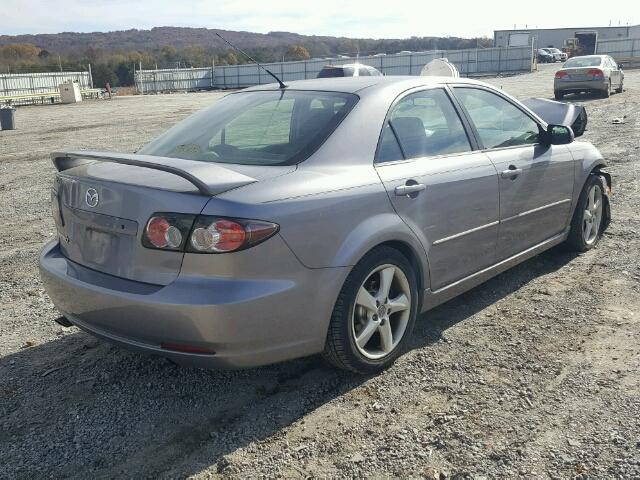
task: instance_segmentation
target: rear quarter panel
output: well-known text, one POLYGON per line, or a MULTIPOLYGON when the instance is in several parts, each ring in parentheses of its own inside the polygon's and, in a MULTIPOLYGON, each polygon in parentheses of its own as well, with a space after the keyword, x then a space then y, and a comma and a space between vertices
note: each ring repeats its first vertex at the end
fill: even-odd
POLYGON ((370 250, 379 244, 390 241, 400 241, 410 248, 421 264, 415 269, 422 274, 421 283, 428 286, 428 265, 425 250, 411 230, 396 213, 380 180, 372 165, 352 165, 348 167, 326 167, 321 170, 312 168, 303 170, 256 185, 251 185, 222 195, 211 200, 202 214, 238 216, 272 221, 280 225, 280 235, 303 265, 309 268, 323 268, 353 266, 370 250))

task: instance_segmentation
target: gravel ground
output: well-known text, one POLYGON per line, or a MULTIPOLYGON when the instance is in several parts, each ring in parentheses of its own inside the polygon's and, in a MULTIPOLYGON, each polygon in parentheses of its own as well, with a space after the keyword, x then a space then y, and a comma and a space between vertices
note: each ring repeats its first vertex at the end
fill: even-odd
MULTIPOLYGON (((99 341, 74 328, 63 328, 53 321, 57 316, 39 281, 36 262, 38 248, 54 234, 48 199, 53 171, 47 153, 60 148, 75 146, 132 151, 178 120, 220 97, 219 93, 179 94, 166 96, 118 98, 75 105, 20 108, 17 113, 18 131, 0 132, 0 400, 0 478, 227 477, 317 477, 406 476, 455 479, 509 477, 590 478, 640 478, 640 243, 639 154, 640 71, 627 71, 626 92, 607 99, 578 99, 588 107, 589 127, 584 138, 598 146, 609 161, 614 180, 613 223, 598 248, 579 257, 553 249, 426 314, 417 325, 413 349, 387 371, 373 378, 364 378, 332 370, 316 357, 253 370, 220 372, 181 368, 161 359, 127 352, 99 341), (611 125, 612 118, 627 115, 625 125, 611 125)), ((522 98, 552 94, 553 66, 546 66, 539 72, 515 77, 487 80, 522 98)))

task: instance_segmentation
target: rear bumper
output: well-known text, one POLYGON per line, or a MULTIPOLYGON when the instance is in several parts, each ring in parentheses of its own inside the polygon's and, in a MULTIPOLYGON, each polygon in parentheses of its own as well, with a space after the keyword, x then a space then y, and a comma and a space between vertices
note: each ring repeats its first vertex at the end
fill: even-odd
POLYGON ((587 91, 602 91, 608 89, 608 81, 600 79, 601 80, 586 80, 582 81, 572 80, 556 80, 554 82, 554 89, 556 92, 560 91, 564 92, 587 91))
POLYGON ((74 324, 94 335, 128 348, 171 358, 178 363, 208 368, 238 368, 262 365, 317 353, 323 349, 330 315, 339 289, 348 273, 348 268, 309 269, 302 267, 287 278, 242 279, 226 277, 196 276, 180 276, 166 287, 131 281, 94 271, 70 261, 62 255, 57 241, 46 245, 40 255, 40 274, 46 289, 56 308, 74 324), (163 349, 161 343, 179 344, 210 349, 214 354, 186 353, 163 349))

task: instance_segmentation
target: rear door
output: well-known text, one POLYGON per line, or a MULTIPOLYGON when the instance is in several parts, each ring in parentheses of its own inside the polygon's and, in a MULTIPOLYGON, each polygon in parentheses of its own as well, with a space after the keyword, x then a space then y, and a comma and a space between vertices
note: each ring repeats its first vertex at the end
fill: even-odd
POLYGON ((384 125, 376 157, 376 168, 395 209, 423 243, 428 256, 432 290, 436 290, 494 263, 499 211, 497 173, 489 158, 482 152, 474 151, 462 121, 445 88, 434 88, 406 93, 394 103, 384 125))
POLYGON ((620 88, 622 85, 622 73, 614 59, 610 57, 607 57, 607 62, 609 69, 610 67, 611 75, 610 73, 612 85, 615 88, 620 88))
POLYGON ((484 150, 497 169, 500 185, 500 225, 497 249, 497 261, 505 259, 560 233, 566 228, 570 215, 574 181, 574 161, 569 149, 564 145, 547 146, 540 143, 542 125, 510 99, 491 90, 477 86, 458 86, 453 89, 474 127, 476 135, 484 150))

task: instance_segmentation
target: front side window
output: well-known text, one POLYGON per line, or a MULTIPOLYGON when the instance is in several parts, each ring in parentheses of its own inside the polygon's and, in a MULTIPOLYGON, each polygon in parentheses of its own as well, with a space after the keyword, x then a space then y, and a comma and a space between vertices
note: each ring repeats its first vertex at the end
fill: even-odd
POLYGON ((538 143, 540 135, 539 125, 530 117, 510 102, 498 95, 483 89, 463 87, 454 87, 455 94, 465 108, 474 124, 482 142, 484 148, 500 148, 538 143))
POLYGON ((152 142, 141 149, 138 153, 159 156, 211 162, 253 165, 286 165, 298 163, 304 160, 320 146, 349 112, 358 99, 355 94, 288 90, 284 91, 262 91, 246 92, 228 95, 210 107, 189 117, 152 142))
POLYGON ((405 97, 393 107, 383 131, 376 161, 381 162, 386 161, 452 154, 470 151, 471 146, 461 121, 448 96, 441 88, 413 93, 405 97))

